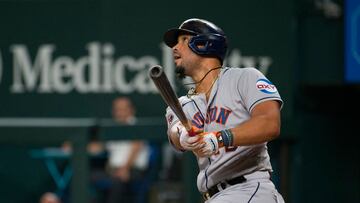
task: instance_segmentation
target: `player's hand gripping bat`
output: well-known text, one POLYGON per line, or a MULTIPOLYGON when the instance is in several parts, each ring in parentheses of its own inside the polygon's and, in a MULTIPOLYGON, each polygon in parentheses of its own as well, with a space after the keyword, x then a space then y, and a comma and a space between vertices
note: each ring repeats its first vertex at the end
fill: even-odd
POLYGON ((163 69, 160 65, 156 65, 152 67, 151 67, 149 71, 149 75, 152 80, 156 86, 160 93, 160 94, 165 102, 172 110, 176 115, 189 133, 189 136, 195 136, 195 133, 196 134, 194 129, 189 122, 189 120, 187 119, 176 94, 171 85, 163 69))

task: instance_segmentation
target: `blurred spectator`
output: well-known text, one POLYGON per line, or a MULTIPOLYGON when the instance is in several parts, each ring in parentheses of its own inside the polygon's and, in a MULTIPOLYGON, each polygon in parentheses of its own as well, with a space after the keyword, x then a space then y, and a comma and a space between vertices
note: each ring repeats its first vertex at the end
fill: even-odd
MULTIPOLYGON (((109 157, 109 167, 112 178, 112 184, 108 198, 108 203, 129 202, 134 202, 137 188, 136 187, 137 182, 142 179, 148 166, 149 156, 149 145, 143 141, 137 140, 128 141, 128 140, 115 140, 106 142, 106 148, 108 151, 109 157)), ((112 111, 113 119, 118 123, 122 125, 136 125, 136 120, 135 115, 136 111, 130 99, 126 97, 120 97, 113 100, 112 111)))
MULTIPOLYGON (((148 167, 150 152, 148 144, 143 141, 137 140, 111 140, 104 143, 98 139, 98 127, 94 126, 89 133, 90 139, 87 148, 87 150, 91 156, 90 163, 90 176, 92 187, 95 190, 92 198, 92 202, 105 202, 109 203, 130 202, 128 203, 135 202, 135 198, 138 187, 137 189, 136 185, 143 178, 148 167), (106 156, 106 160, 102 158, 106 156)), ((126 97, 120 97, 113 100, 111 111, 112 113, 113 120, 120 125, 136 125, 136 111, 131 100, 126 97)), ((67 141, 62 144, 62 150, 69 152, 73 151, 72 150, 71 142, 67 141)))
POLYGON ((53 193, 49 192, 47 192, 43 194, 40 198, 39 203, 61 203, 61 201, 57 195, 53 193))

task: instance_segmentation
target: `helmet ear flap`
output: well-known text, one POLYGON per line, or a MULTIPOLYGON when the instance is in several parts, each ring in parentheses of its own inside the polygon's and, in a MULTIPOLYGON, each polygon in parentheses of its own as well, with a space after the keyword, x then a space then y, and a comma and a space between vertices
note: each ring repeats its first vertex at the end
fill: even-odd
MULTIPOLYGON (((189 43, 189 47, 196 53, 201 55, 206 53, 207 51, 208 46, 209 48, 209 43, 210 43, 208 39, 205 35, 197 35, 199 36, 194 36, 190 39, 189 43)), ((211 47, 211 44, 210 45, 211 47)))
POLYGON ((197 54, 207 56, 217 56, 222 62, 225 56, 227 47, 226 44, 226 39, 224 36, 216 34, 204 34, 202 35, 193 36, 190 40, 189 43, 190 50, 191 49, 197 54))

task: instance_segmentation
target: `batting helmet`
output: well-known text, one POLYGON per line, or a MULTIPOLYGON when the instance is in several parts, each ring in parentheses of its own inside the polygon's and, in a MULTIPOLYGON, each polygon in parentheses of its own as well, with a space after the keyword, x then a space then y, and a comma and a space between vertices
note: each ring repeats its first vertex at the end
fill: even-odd
POLYGON ((174 28, 167 31, 164 35, 163 39, 166 45, 172 48, 178 43, 178 36, 182 34, 186 34, 195 35, 191 39, 189 43, 189 48, 197 54, 207 56, 213 56, 218 58, 222 63, 225 57, 227 49, 227 40, 225 34, 221 28, 210 22, 202 19, 193 18, 184 21, 178 28, 174 28))

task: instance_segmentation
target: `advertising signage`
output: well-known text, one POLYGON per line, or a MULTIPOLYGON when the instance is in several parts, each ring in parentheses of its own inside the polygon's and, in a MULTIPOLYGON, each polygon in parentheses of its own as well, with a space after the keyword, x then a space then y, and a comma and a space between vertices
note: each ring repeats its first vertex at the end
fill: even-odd
MULTIPOLYGON (((224 65, 238 67, 256 67, 262 72, 276 85, 287 104, 291 104, 291 86, 293 67, 293 40, 292 11, 287 9, 290 5, 285 1, 281 4, 264 3, 263 7, 249 1, 227 9, 233 14, 230 18, 216 11, 220 8, 210 4, 206 10, 199 9, 198 13, 194 16, 191 10, 183 11, 181 15, 165 15, 171 11, 164 8, 165 1, 141 5, 137 2, 95 1, 57 1, 53 2, 33 1, 0 2, 1 23, 0 60, 0 118, 60 118, 83 117, 111 117, 111 101, 117 96, 129 96, 134 100, 138 116, 164 116, 165 105, 152 82, 148 77, 148 69, 154 65, 162 65, 171 83, 180 96, 187 90, 175 77, 172 50, 162 42, 162 35, 169 28, 176 27, 183 21, 191 17, 204 18, 214 22, 224 29, 229 39, 229 48, 224 65)), ((193 8, 204 6, 200 3, 192 2, 193 8)), ((171 12, 176 12, 176 8, 172 8, 171 12)))

